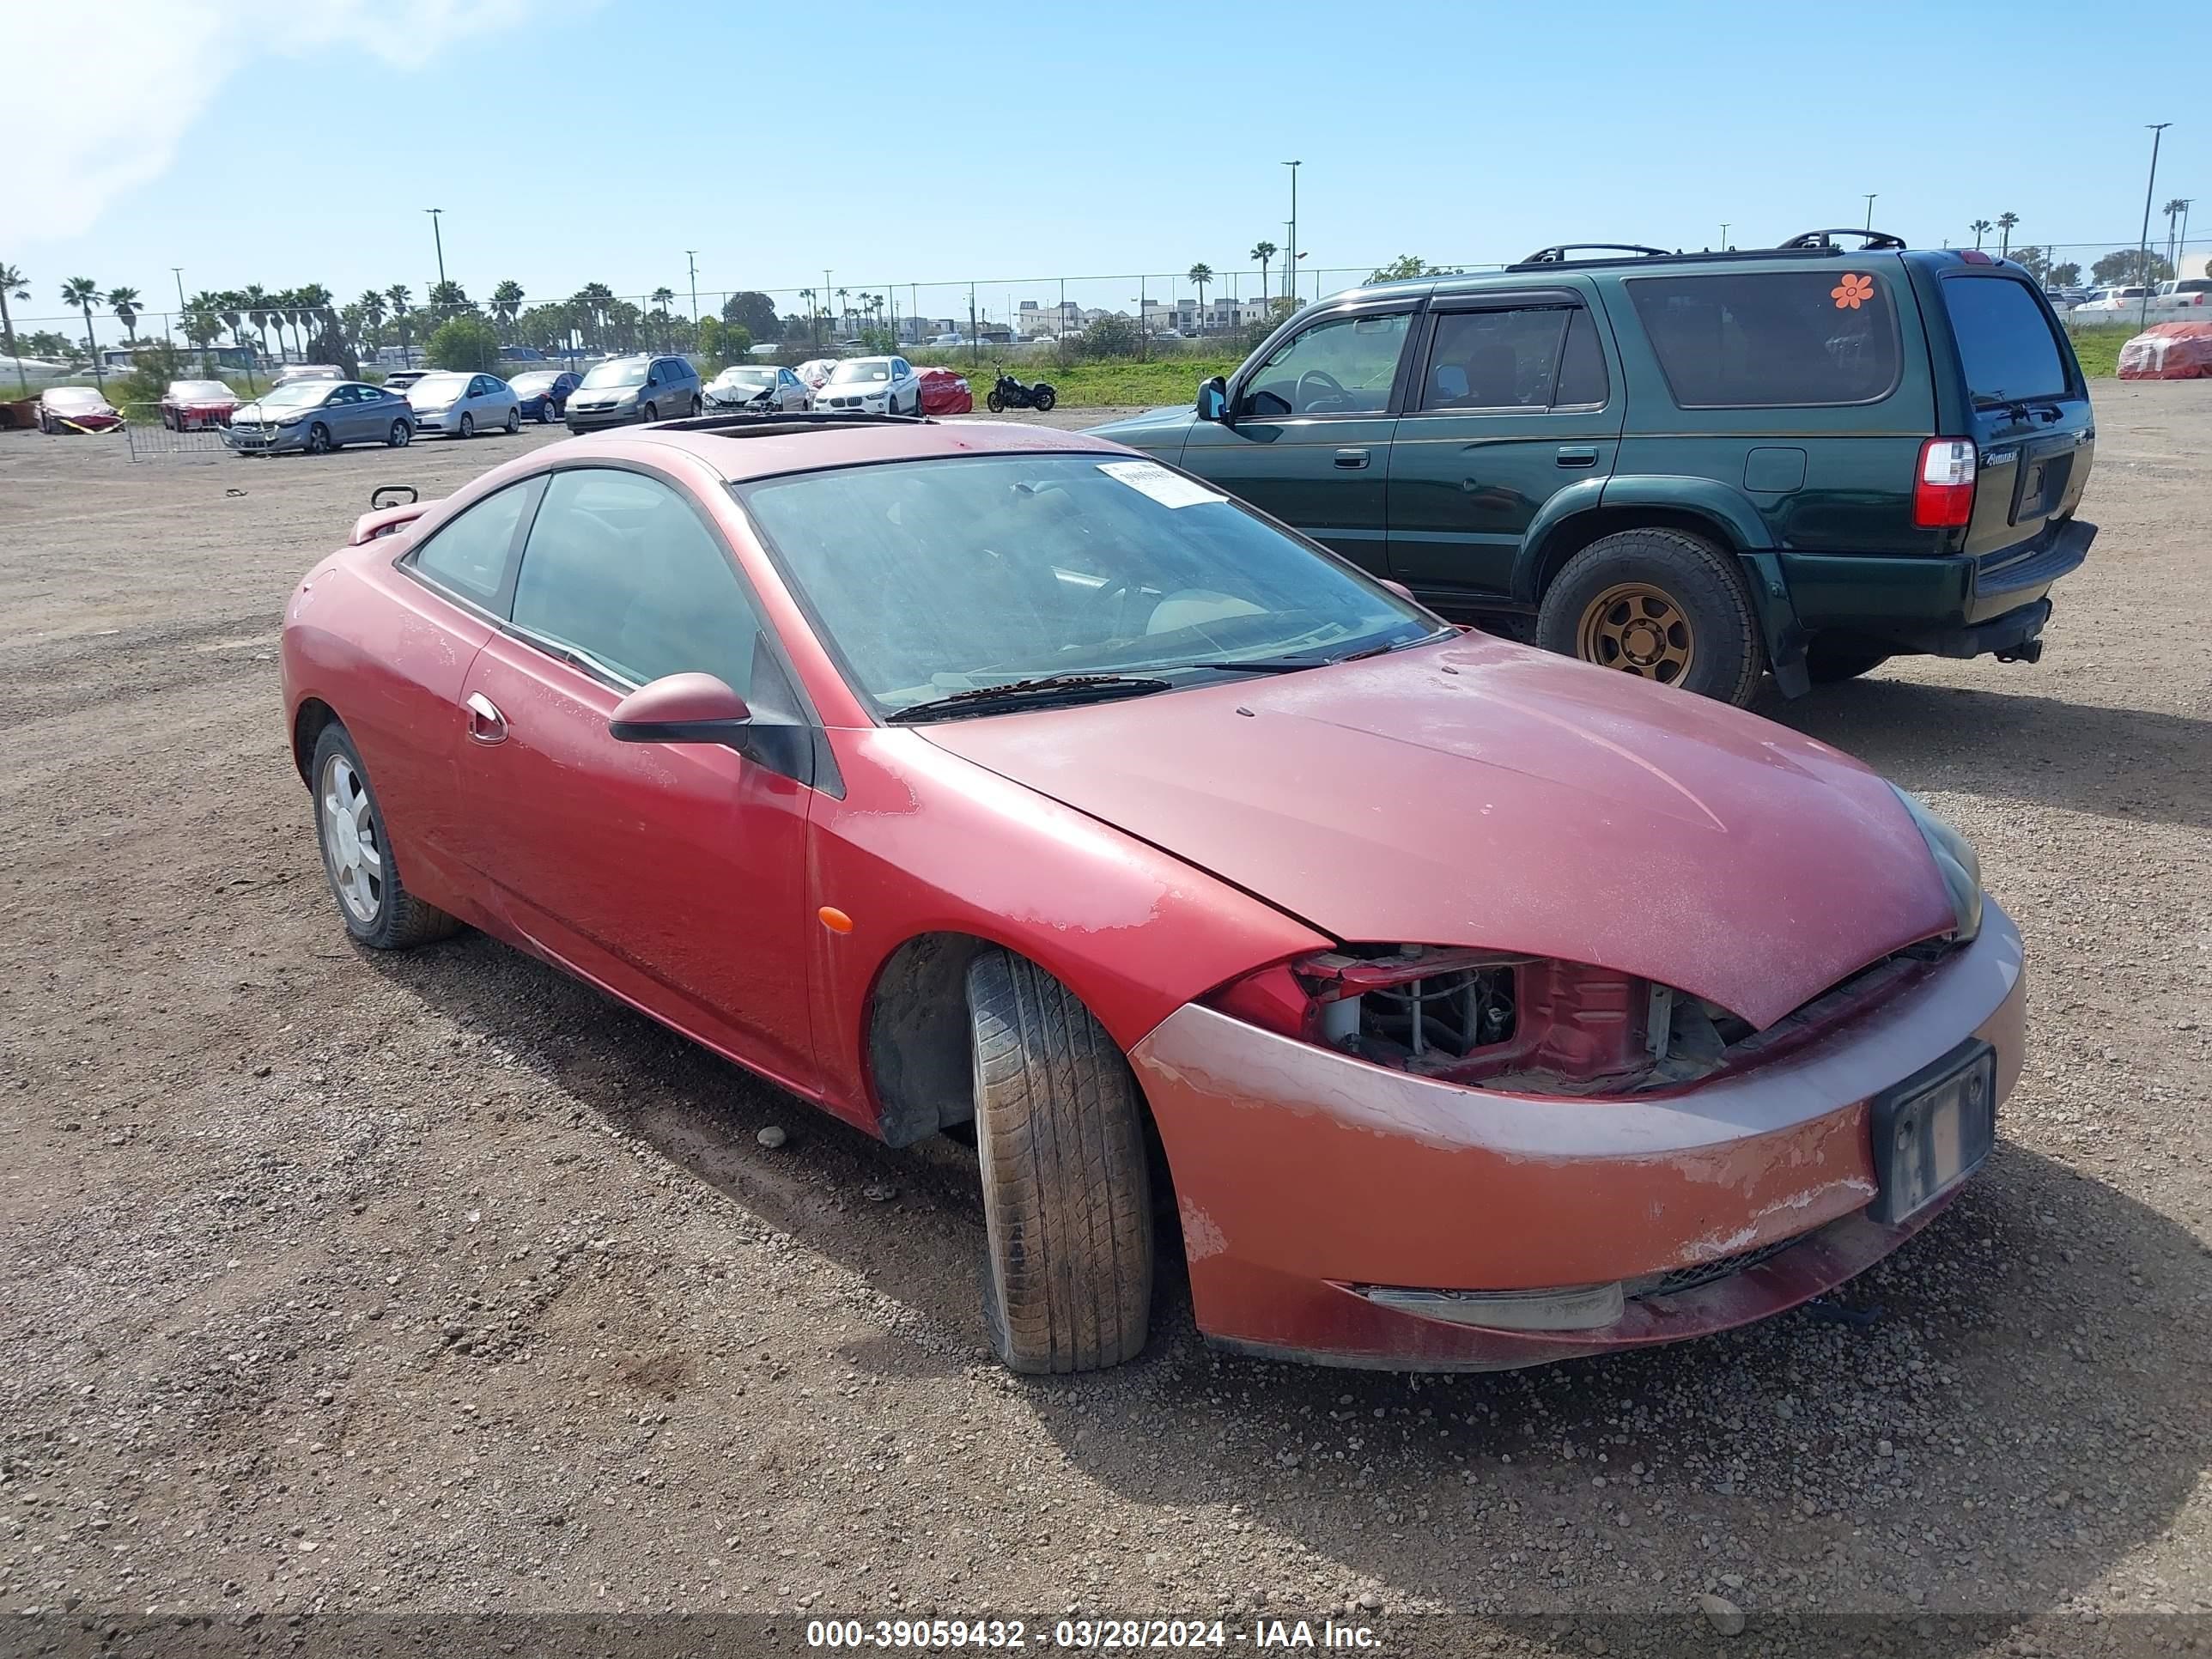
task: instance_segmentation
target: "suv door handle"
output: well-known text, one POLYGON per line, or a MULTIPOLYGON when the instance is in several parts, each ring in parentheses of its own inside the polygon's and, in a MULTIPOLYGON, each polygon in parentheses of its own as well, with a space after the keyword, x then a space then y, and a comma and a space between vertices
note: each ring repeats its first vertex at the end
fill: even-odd
POLYGON ((1366 468, 1370 463, 1370 451, 1360 448, 1345 448, 1335 451, 1334 465, 1339 468, 1357 470, 1366 468))
POLYGON ((507 734, 504 717, 495 706, 481 693, 471 693, 465 701, 468 735, 473 740, 488 745, 504 741, 507 734))
POLYGON ((1598 451, 1595 447, 1579 446, 1563 446, 1557 450, 1556 463, 1559 466, 1571 468, 1594 467, 1598 462, 1598 451))

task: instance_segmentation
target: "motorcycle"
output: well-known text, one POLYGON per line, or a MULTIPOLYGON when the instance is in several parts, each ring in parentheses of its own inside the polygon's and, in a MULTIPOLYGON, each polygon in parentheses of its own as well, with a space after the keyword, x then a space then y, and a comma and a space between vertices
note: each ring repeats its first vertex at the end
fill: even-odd
POLYGON ((1001 412, 1009 408, 1033 408, 1040 411, 1050 411, 1056 404, 1056 392, 1048 383, 1040 381, 1032 386, 1026 385, 1010 374, 1001 374, 987 398, 987 405, 993 413, 1001 412))

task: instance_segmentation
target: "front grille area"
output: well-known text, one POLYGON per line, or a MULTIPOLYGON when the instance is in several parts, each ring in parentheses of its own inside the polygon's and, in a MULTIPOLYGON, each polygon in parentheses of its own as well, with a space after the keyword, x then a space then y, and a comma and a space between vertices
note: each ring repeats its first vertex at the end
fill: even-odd
POLYGON ((1631 1299, 1685 1294, 1760 1265, 1802 1242, 1804 1234, 1774 1241, 1753 1249, 1654 1275, 1630 1284, 1626 1293, 1631 1299))

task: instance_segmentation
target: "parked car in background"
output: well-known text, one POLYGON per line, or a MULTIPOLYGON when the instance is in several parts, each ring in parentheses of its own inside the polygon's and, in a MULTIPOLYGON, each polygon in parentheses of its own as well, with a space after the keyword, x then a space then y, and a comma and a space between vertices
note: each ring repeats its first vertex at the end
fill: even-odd
POLYGON ((303 380, 338 380, 344 378, 342 371, 337 366, 318 364, 286 364, 277 369, 272 378, 273 384, 280 386, 303 380))
POLYGON ((288 383, 237 406, 223 434, 226 446, 243 456, 288 452, 325 453, 354 442, 380 442, 395 448, 406 446, 413 436, 416 422, 406 399, 384 387, 357 380, 332 382, 314 379, 288 383))
POLYGON ((546 354, 536 349, 525 346, 510 346, 501 349, 498 355, 500 362, 524 364, 538 364, 548 361, 546 354))
POLYGON ((773 364, 727 366, 703 387, 702 397, 709 412, 718 410, 805 410, 812 407, 812 392, 791 368, 773 364))
POLYGON ((182 380, 170 382, 158 407, 163 427, 181 431, 227 425, 240 398, 224 381, 206 380, 182 380))
POLYGON ((512 434, 520 430, 521 413, 519 398, 507 382, 490 374, 440 371, 428 374, 405 389, 404 396, 413 412, 417 433, 471 438, 481 431, 498 429, 512 434))
POLYGON ((2118 313, 2139 308, 2149 292, 2144 285, 2130 285, 2103 289, 2077 308, 2083 311, 2118 313))
POLYGON ((41 392, 35 406, 38 430, 51 436, 70 432, 106 432, 120 428, 124 419, 101 392, 90 387, 52 386, 41 392))
POLYGON ((921 390, 918 376, 903 357, 875 356, 840 360, 816 398, 817 409, 850 410, 877 413, 921 414, 921 390))
POLYGON ((2212 278, 2181 278, 2160 283, 2153 300, 2153 310, 2185 311, 2193 308, 2212 307, 2212 278))
POLYGON ((942 367, 927 367, 917 370, 921 384, 921 412, 933 416, 971 413, 975 404, 969 380, 956 370, 942 367))
POLYGON ((386 387, 395 392, 403 392, 434 371, 420 368, 408 368, 395 371, 386 375, 383 382, 386 387))
MULTIPOLYGON (((1129 1360, 1146 1346, 1157 1261, 1180 1243, 1197 1327, 1236 1350, 1391 1370, 1499 1370, 1696 1337, 1772 1316, 1849 1281, 1929 1225, 1984 1165, 2023 1062, 2026 992, 2021 936, 1982 888, 1973 849, 1920 801, 1828 744, 1743 712, 1450 627, 1394 589, 1224 495, 1117 445, 1006 424, 823 422, 739 435, 726 428, 592 438, 519 458, 442 500, 371 515, 301 583, 283 618, 281 717, 341 927, 362 947, 398 950, 474 926, 571 973, 896 1147, 964 1131, 981 1148, 983 1335, 1015 1371, 1080 1372, 1129 1360)), ((1982 1270, 1974 1226, 1922 1246, 1982 1270)))
POLYGON ((836 368, 839 360, 817 358, 802 362, 793 371, 811 390, 818 391, 836 368))
POLYGON ((519 400, 524 416, 547 424, 562 418, 568 398, 581 378, 573 371, 538 369, 516 375, 508 382, 519 400))
POLYGON ((697 416, 703 408, 702 389, 696 369, 680 356, 638 356, 608 359, 588 370, 568 398, 564 418, 571 431, 579 432, 602 426, 697 416))
POLYGON ((1155 411, 1099 428, 1247 499, 1452 616, 1529 630, 1547 647, 1664 684, 1742 704, 1769 669, 1784 695, 1866 672, 1896 653, 2036 661, 2055 584, 2084 562, 2097 529, 2075 517, 2095 447, 2089 392, 2063 328, 2025 270, 1978 250, 1908 250, 1896 237, 1851 231, 1850 250, 1818 231, 1771 249, 1690 254, 1546 250, 1506 271, 1374 284, 1307 306, 1278 327, 1234 374, 1203 385, 1194 407, 1155 411))

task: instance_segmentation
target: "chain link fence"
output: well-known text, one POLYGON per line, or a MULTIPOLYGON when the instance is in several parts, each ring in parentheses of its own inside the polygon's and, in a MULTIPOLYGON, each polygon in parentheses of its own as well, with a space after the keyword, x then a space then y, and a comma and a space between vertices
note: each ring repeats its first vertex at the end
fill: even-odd
MULTIPOLYGON (((793 362, 862 349, 896 350, 917 361, 968 368, 1034 353, 1066 356, 1110 335, 1113 355, 1235 357, 1290 304, 1303 304, 1366 281, 1390 261, 1315 265, 1302 257, 1289 270, 1279 258, 1240 268, 905 281, 824 271, 819 284, 751 289, 686 288, 623 296, 591 283, 568 295, 397 307, 390 294, 317 307, 233 295, 216 309, 133 312, 128 319, 94 311, 89 354, 82 313, 12 318, 15 353, 0 356, 0 399, 26 397, 57 381, 125 381, 143 363, 225 380, 243 393, 264 390, 283 364, 350 358, 369 379, 427 364, 428 342, 457 317, 479 323, 501 373, 577 367, 605 356, 660 349, 726 362, 745 352, 793 362)), ((2134 241, 2035 244, 1992 231, 1981 245, 2017 257, 2051 287, 2086 288, 2135 280, 2143 263, 2134 241)), ((2154 236, 2147 264, 2153 282, 2174 275, 2201 276, 2212 258, 2212 236, 2189 237, 2154 236)), ((1457 273, 1502 270, 1504 261, 1434 259, 1425 268, 1457 273)))

